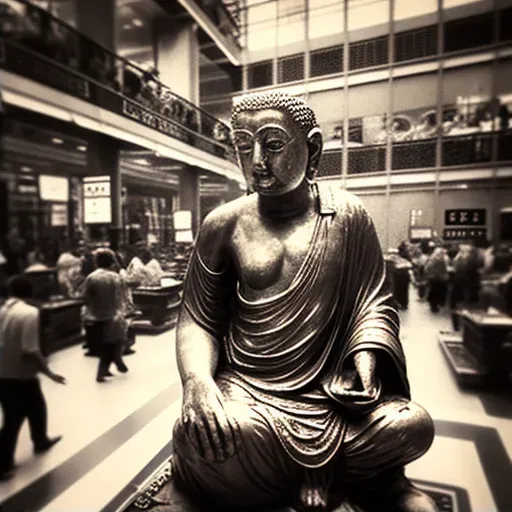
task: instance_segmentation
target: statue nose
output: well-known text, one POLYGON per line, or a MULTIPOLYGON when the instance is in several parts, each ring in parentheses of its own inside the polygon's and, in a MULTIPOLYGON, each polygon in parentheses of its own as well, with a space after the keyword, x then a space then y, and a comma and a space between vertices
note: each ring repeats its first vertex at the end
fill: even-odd
POLYGON ((261 144, 257 141, 256 141, 254 145, 252 162, 254 167, 259 168, 265 168, 265 158, 263 153, 261 144))

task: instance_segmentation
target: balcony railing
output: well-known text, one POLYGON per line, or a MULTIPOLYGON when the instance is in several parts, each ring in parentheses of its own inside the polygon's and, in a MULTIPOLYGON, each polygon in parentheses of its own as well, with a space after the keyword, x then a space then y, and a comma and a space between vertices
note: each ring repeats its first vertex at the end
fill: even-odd
MULTIPOLYGON (((450 136, 444 135, 441 140, 441 167, 488 165, 494 163, 512 162, 512 129, 493 132, 482 132, 460 136, 450 136)), ((437 167, 437 137, 428 139, 398 142, 393 142, 391 148, 391 171, 400 171, 420 169, 432 169, 437 167)), ((357 147, 348 147, 348 175, 379 173, 386 171, 386 158, 387 144, 367 145, 357 147)), ((334 177, 342 174, 342 146, 335 149, 328 148, 324 153, 320 162, 318 177, 334 177)))
POLYGON ((423 140, 397 143, 393 143, 392 150, 392 170, 398 170, 428 168, 435 167, 436 163, 436 139, 423 140))
POLYGON ((456 166, 481 163, 487 163, 492 161, 493 133, 478 133, 470 135, 447 137, 443 138, 442 149, 442 166, 456 166))
POLYGON ((509 130, 498 133, 497 153, 498 151, 497 157, 498 161, 512 161, 512 130, 509 130))
POLYGON ((348 148, 348 174, 359 174, 381 172, 385 170, 386 166, 386 147, 382 145, 377 146, 367 146, 355 148, 348 148))
POLYGON ((228 126, 187 100, 173 93, 170 88, 159 81, 157 72, 148 72, 99 45, 44 10, 20 0, 11 0, 7 3, 0 0, 0 67, 52 87, 119 114, 215 155, 231 160, 233 156, 228 126))

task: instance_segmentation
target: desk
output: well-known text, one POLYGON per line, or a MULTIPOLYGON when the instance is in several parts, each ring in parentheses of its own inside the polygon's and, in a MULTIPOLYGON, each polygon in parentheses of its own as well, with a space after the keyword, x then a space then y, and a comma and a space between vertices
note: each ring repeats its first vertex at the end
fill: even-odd
POLYGON ((39 308, 41 317, 41 350, 46 356, 63 348, 79 343, 83 340, 82 328, 81 309, 84 301, 76 299, 65 299, 67 300, 49 301, 41 301, 35 304, 39 308))
POLYGON ((512 392, 512 318, 502 314, 491 314, 484 311, 473 311, 464 310, 460 312, 462 331, 462 339, 456 340, 440 336, 440 343, 457 378, 462 383, 469 383, 470 378, 475 383, 508 392, 512 392))
POLYGON ((166 279, 165 286, 155 287, 139 287, 133 290, 132 294, 135 307, 141 313, 132 323, 134 331, 139 333, 146 332, 162 332, 169 329, 173 324, 179 308, 181 304, 181 291, 183 287, 183 282, 170 279, 166 279))

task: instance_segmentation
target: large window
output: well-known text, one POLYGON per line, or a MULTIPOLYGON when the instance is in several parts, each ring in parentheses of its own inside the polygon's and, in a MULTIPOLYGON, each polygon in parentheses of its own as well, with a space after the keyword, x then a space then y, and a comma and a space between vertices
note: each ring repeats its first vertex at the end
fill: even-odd
POLYGON ((339 34, 343 32, 344 28, 344 7, 343 2, 330 0, 316 0, 309 3, 309 38, 313 39, 321 37, 339 34))
POLYGON ((278 0, 278 45, 279 47, 298 42, 303 41, 305 37, 305 0, 278 0))
POLYGON ((247 17, 247 46, 249 51, 255 51, 274 48, 277 41, 277 1, 266 2, 264 3, 253 1, 248 2, 247 17))
POLYGON ((348 174, 354 174, 385 171, 385 166, 388 118, 387 114, 389 102, 389 85, 386 81, 365 85, 355 86, 349 89, 348 107, 349 111, 348 174))
POLYGON ((459 69, 445 70, 443 78, 443 118, 442 122, 443 138, 443 153, 442 157, 443 165, 448 166, 487 162, 491 160, 492 132, 494 128, 493 109, 490 95, 492 82, 492 65, 476 65, 459 69))
POLYGON ((372 27, 389 23, 389 15, 390 13, 389 0, 349 0, 348 9, 348 28, 349 32, 362 29, 366 29, 372 27))
POLYGON ((438 82, 437 73, 412 77, 395 79, 393 83, 393 116, 391 121, 390 134, 393 146, 392 153, 392 170, 435 167, 436 162, 436 142, 437 130, 436 113, 438 82))
POLYGON ((512 120, 511 116, 512 110, 512 83, 510 79, 512 71, 512 59, 503 59, 498 61, 494 78, 494 85, 498 100, 494 102, 495 130, 499 131, 498 136, 498 151, 497 158, 501 161, 512 161, 512 120))
POLYGON ((395 0, 394 9, 394 20, 397 21, 425 15, 435 13, 438 7, 438 0, 423 0, 419 1, 409 0, 395 0))

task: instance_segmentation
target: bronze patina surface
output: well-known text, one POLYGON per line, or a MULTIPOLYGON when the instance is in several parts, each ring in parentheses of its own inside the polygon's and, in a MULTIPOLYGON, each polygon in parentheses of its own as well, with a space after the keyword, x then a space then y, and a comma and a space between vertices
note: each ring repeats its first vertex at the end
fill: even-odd
POLYGON ((384 260, 372 221, 361 202, 347 191, 329 189, 314 180, 322 148, 322 137, 311 109, 301 100, 274 92, 245 97, 233 111, 232 126, 235 145, 248 185, 248 195, 216 209, 205 219, 195 245, 185 283, 183 303, 177 329, 177 355, 183 386, 182 414, 174 429, 174 468, 176 485, 189 497, 198 496, 224 510, 269 510, 292 506, 296 510, 334 510, 348 500, 365 510, 436 511, 436 504, 404 477, 404 466, 427 452, 434 438, 433 422, 427 412, 411 400, 405 360, 399 337, 399 318, 386 284, 384 260))

